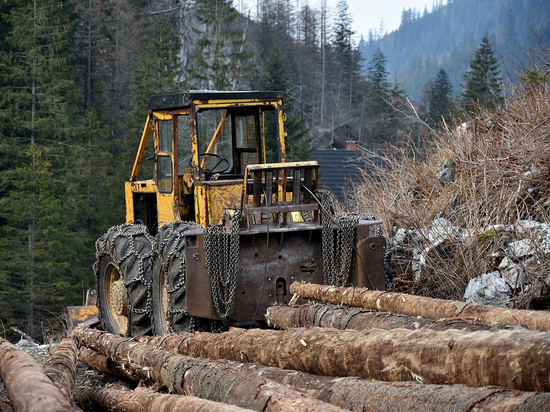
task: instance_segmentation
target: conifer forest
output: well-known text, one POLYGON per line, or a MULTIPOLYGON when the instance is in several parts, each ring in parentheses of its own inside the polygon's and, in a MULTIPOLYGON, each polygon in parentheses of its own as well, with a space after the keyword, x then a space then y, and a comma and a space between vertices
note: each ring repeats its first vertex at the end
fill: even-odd
MULTIPOLYGON (((382 29, 361 40, 352 28, 353 17, 345 0, 330 8, 325 0, 255 0, 252 8, 245 11, 238 0, 3 0, 0 7, 0 331, 15 325, 40 340, 44 331, 59 327, 64 306, 82 304, 87 290, 94 287, 95 241, 112 226, 125 222, 124 183, 130 175, 148 111, 148 98, 153 95, 205 89, 283 91, 285 100, 288 161, 307 160, 316 148, 342 149, 350 139, 370 150, 419 140, 426 130, 460 122, 461 113, 475 110, 476 105, 498 107, 504 96, 503 82, 514 80, 512 63, 504 64, 505 52, 511 52, 520 66, 529 64, 529 47, 548 40, 550 8, 545 1, 489 1, 500 13, 480 13, 477 21, 487 18, 486 29, 471 30, 468 39, 459 34, 452 44, 434 31, 442 15, 452 12, 457 27, 471 21, 469 0, 450 0, 428 12, 404 10, 400 29, 389 34, 382 29), (516 7, 520 3, 532 3, 532 7, 516 7), (426 54, 416 53, 417 47, 424 47, 426 54)), ((150 179, 152 162, 144 162, 139 179, 150 179)), ((276 149, 268 147, 268 160, 275 160, 276 149)), ((154 150, 147 146, 145 157, 154 150)))

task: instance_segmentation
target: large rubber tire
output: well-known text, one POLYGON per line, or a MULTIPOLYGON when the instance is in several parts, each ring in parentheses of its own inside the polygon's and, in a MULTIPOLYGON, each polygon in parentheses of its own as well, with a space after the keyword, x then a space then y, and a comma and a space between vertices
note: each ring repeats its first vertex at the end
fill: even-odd
POLYGON ((98 296, 97 303, 100 321, 103 329, 115 334, 131 336, 152 334, 152 324, 150 316, 151 299, 150 290, 151 276, 155 238, 148 233, 146 227, 141 224, 126 224, 124 225, 111 227, 108 232, 96 241, 96 261, 94 268, 96 279, 98 296))
POLYGON ((166 224, 159 229, 154 257, 153 273, 151 282, 152 308, 151 316, 153 324, 154 334, 158 335, 169 332, 188 332, 197 330, 199 320, 190 316, 185 307, 186 295, 185 272, 185 232, 190 229, 201 227, 197 224, 192 222, 181 222, 177 221, 166 224))

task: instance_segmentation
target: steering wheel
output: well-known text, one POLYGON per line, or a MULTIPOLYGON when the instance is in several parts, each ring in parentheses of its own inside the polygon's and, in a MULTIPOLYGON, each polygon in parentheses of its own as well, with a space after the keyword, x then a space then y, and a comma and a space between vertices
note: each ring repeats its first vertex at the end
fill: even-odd
MULTIPOLYGON (((209 175, 213 174, 216 170, 218 166, 224 162, 226 163, 226 167, 223 169, 217 170, 218 173, 223 173, 230 169, 231 166, 228 160, 224 157, 220 155, 213 153, 199 153, 199 171, 205 175, 209 175), (203 169, 201 165, 203 163, 203 159, 207 157, 214 157, 219 159, 211 168, 203 169)), ((189 164, 191 168, 193 167, 192 162, 192 158, 189 159, 189 164)))

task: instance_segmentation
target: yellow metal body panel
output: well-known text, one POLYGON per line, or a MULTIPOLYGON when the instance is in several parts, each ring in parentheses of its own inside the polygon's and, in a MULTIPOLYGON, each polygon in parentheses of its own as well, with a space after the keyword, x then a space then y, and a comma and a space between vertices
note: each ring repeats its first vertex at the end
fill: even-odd
POLYGON ((67 330, 69 334, 72 330, 82 323, 87 322, 93 323, 97 319, 98 315, 98 307, 95 305, 91 305, 87 306, 71 306, 65 307, 65 315, 67 323, 67 330))
POLYGON ((225 210, 238 210, 240 207, 243 189, 243 185, 241 181, 233 182, 219 181, 217 182, 209 182, 205 184, 208 208, 208 221, 213 224, 221 224, 221 219, 225 210))
POLYGON ((136 180, 143 156, 144 151, 147 143, 150 131, 152 118, 150 112, 147 117, 146 124, 145 124, 140 143, 130 179, 131 182, 136 180))

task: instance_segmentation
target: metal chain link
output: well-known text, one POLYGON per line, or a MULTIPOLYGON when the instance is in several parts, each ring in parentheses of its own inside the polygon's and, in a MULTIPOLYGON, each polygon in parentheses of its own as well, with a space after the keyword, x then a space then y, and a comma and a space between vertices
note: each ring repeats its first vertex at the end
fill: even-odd
MULTIPOLYGON (((375 220, 374 214, 368 213, 345 213, 339 216, 334 216, 334 195, 329 190, 317 189, 314 194, 318 201, 320 206, 322 231, 322 248, 324 280, 325 284, 335 286, 344 286, 348 279, 350 271, 354 247, 355 225, 360 219, 371 220, 375 220), (334 237, 335 224, 336 226, 336 245, 334 237)), ((377 225, 374 235, 379 236, 381 232, 379 225, 377 225)))
POLYGON ((219 316, 224 320, 233 313, 235 300, 235 295, 237 279, 237 272, 239 257, 239 245, 240 239, 239 232, 240 228, 241 212, 237 211, 231 216, 229 229, 221 226, 211 225, 204 229, 204 239, 205 259, 211 281, 212 300, 215 308, 219 316))
POLYGON ((128 310, 137 314, 142 314, 150 312, 152 307, 152 297, 150 291, 150 287, 151 279, 147 279, 145 272, 145 262, 149 260, 149 267, 153 266, 153 250, 155 249, 156 239, 150 235, 144 225, 134 224, 124 224, 111 227, 108 232, 98 239, 95 244, 96 248, 96 261, 93 266, 93 269, 96 277, 96 281, 99 285, 99 276, 100 276, 98 263, 101 257, 105 255, 110 256, 114 264, 120 272, 121 264, 130 257, 135 257, 138 261, 138 271, 137 275, 129 279, 120 273, 126 289, 131 284, 137 282, 142 282, 147 288, 147 294, 146 307, 143 309, 134 308, 128 301, 128 310), (147 253, 138 253, 135 247, 135 236, 144 235, 150 243, 152 247, 147 253), (116 240, 121 237, 125 237, 128 241, 128 250, 122 257, 118 258, 115 252, 115 248, 116 240))
MULTIPOLYGON (((185 290, 186 284, 185 275, 186 271, 184 247, 180 247, 181 243, 185 238, 185 232, 190 229, 202 227, 195 222, 187 221, 178 221, 167 224, 162 237, 161 233, 157 234, 157 248, 156 255, 160 260, 161 267, 165 274, 168 274, 170 261, 177 259, 179 268, 177 282, 170 288, 166 288, 167 294, 172 294, 182 288, 185 290), (166 255, 165 252, 167 245, 171 239, 172 243, 166 255), (175 230, 182 225, 184 225, 183 230, 175 230)), ((190 314, 184 309, 176 309, 171 306, 170 309, 171 316, 170 323, 175 315, 181 314, 185 316, 190 314)), ((173 331, 172 325, 169 330, 173 331)))

